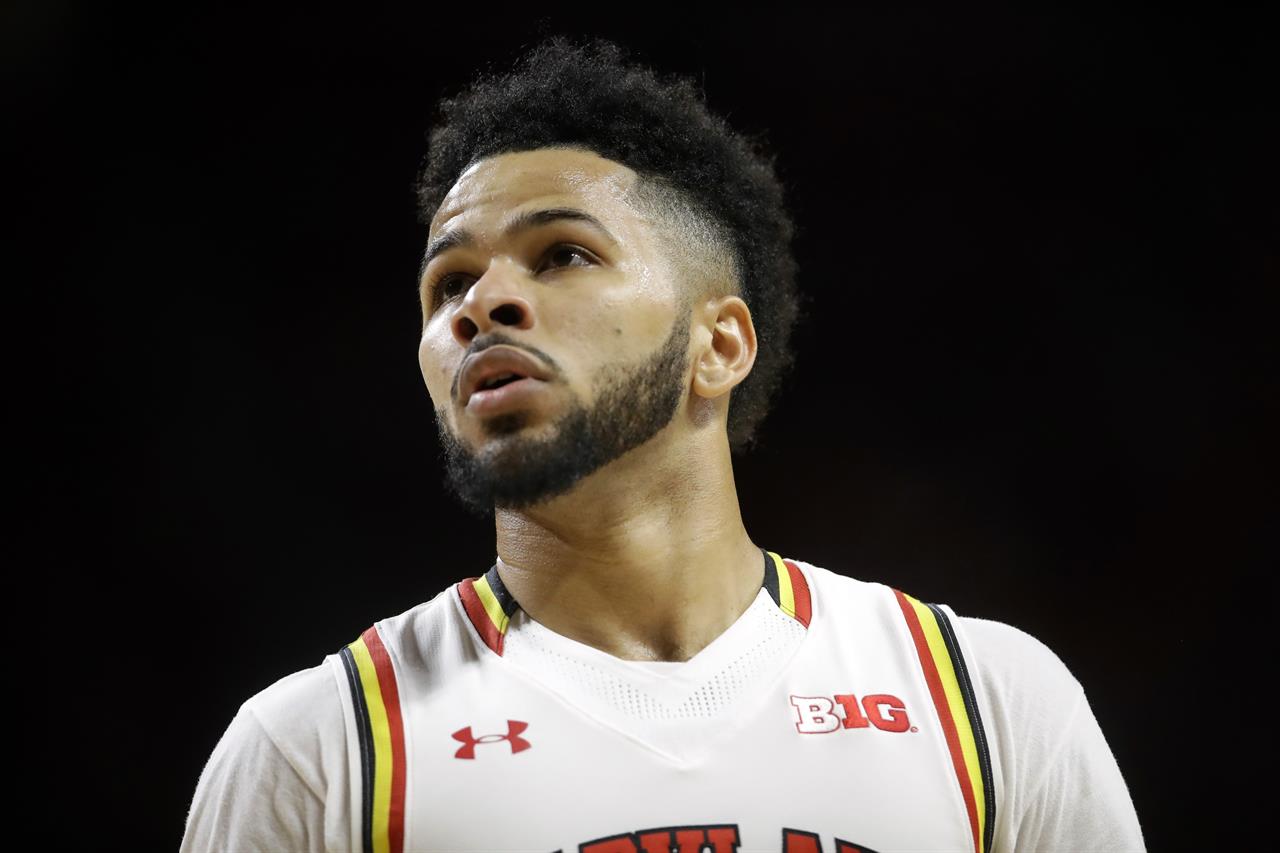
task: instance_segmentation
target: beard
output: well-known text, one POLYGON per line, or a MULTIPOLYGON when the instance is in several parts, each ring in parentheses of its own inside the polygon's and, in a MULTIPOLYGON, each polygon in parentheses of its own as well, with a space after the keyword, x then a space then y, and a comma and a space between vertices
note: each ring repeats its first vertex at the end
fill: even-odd
MULTIPOLYGON (((506 437, 476 454, 449 430, 443 409, 436 412, 447 486, 471 514, 485 518, 495 508, 521 510, 569 492, 579 481, 652 438, 672 421, 684 394, 691 311, 676 320, 667 339, 652 355, 635 365, 609 365, 597 376, 595 402, 588 409, 576 396, 569 410, 557 421, 551 434, 536 439, 518 435, 530 419, 526 412, 518 411, 489 418, 483 424, 487 434, 506 437)), ((515 343, 505 339, 494 342, 515 343)))

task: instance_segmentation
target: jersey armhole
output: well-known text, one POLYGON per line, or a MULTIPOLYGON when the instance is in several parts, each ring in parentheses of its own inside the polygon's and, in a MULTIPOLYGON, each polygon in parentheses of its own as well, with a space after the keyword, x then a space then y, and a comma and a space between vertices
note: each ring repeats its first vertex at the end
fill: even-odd
POLYGON ((890 588, 907 626, 916 655, 943 729, 958 785, 970 822, 975 853, 991 853, 996 818, 996 796, 990 750, 983 723, 982 712, 966 658, 966 651, 957 636, 954 612, 948 607, 924 603, 896 589, 890 588))
POLYGON ((346 736, 345 741, 349 772, 348 787, 350 823, 348 828, 349 836, 349 849, 356 851, 363 850, 362 829, 364 811, 363 800, 363 789, 362 754, 357 714, 353 699, 351 682, 340 651, 328 656, 332 674, 337 684, 343 712, 344 727, 346 736))
MULTIPOLYGON (((1003 769, 995 735, 991 727, 995 722, 995 715, 991 696, 988 691, 986 682, 978 672, 983 663, 976 656, 960 618, 948 604, 932 605, 941 610, 948 618, 958 651, 971 683, 976 708, 975 715, 981 727, 983 738, 984 763, 986 768, 987 783, 991 790, 992 810, 993 818, 1000 816, 1005 802, 1003 769)), ((993 833, 999 822, 993 819, 991 825, 993 833)))
POLYGON ((344 672, 350 706, 349 724, 354 733, 357 761, 353 766, 352 789, 358 793, 352 824, 358 840, 352 849, 369 853, 376 851, 399 853, 404 850, 407 766, 405 728, 395 663, 376 623, 335 654, 344 672))

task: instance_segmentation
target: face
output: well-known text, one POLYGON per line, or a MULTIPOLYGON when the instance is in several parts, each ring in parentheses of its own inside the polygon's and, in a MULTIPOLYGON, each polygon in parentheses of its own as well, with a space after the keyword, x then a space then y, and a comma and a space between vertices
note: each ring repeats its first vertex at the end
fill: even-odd
POLYGON ((688 390, 690 310, 660 249, 661 227, 629 205, 625 195, 637 178, 633 170, 595 154, 572 149, 541 149, 493 156, 462 174, 432 221, 421 287, 424 323, 419 352, 420 367, 435 409, 449 484, 466 507, 483 514, 495 507, 522 509, 570 491, 574 485, 632 449, 645 445, 671 422, 688 390), (492 391, 479 390, 476 379, 507 373, 529 376, 492 391))

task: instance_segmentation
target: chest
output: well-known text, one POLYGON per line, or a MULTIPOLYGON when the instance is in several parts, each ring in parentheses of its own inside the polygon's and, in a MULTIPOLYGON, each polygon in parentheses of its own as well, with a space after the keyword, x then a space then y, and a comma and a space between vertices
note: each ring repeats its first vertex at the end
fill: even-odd
POLYGON ((643 702, 622 692, 612 701, 590 702, 497 658, 458 673, 447 685, 418 690, 411 677, 403 681, 402 704, 405 735, 404 850, 497 851, 675 851, 972 850, 972 834, 942 723, 910 649, 893 645, 853 648, 815 635, 786 664, 735 690, 731 672, 720 682, 643 702), (713 713, 699 714, 699 702, 717 702, 713 713))

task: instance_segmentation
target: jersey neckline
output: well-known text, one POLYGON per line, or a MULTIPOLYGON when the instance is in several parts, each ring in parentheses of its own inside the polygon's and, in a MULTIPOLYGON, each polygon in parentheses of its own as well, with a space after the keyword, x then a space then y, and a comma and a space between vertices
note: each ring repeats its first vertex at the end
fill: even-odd
MULTIPOLYGON (((513 614, 523 609, 502 581, 496 562, 483 576, 464 579, 455 585, 458 597, 469 619, 481 640, 490 650, 499 656, 503 654, 504 641, 513 614)), ((812 614, 812 599, 809 584, 803 572, 793 562, 761 547, 763 562, 762 589, 767 592, 774 603, 785 614, 808 629, 812 614)))

